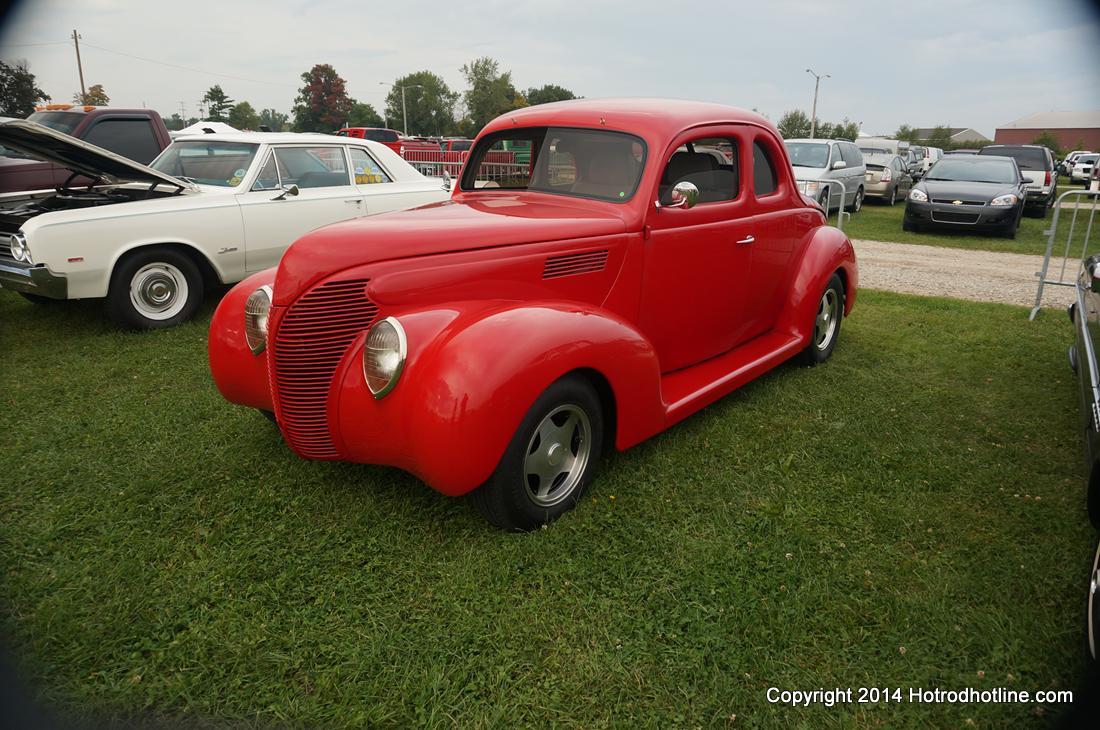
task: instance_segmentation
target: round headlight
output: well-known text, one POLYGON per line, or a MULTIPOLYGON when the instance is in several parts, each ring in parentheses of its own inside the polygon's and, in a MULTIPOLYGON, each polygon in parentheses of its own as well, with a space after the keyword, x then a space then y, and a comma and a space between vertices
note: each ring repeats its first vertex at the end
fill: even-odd
POLYGON ((268 320, 273 294, 271 286, 264 285, 254 291, 247 299, 245 305, 245 336, 249 347, 254 354, 260 354, 266 346, 268 331, 268 320))
POLYGON ((924 191, 917 188, 913 188, 910 192, 908 199, 917 202, 928 202, 929 198, 927 194, 924 191))
POLYGON ((397 319, 388 317, 370 327, 363 352, 363 372, 368 387, 375 398, 381 398, 393 389, 403 369, 407 353, 407 343, 405 333, 397 319))
POLYGON ((27 246, 25 236, 18 232, 9 236, 9 245, 11 256, 17 261, 27 263, 32 263, 30 252, 27 246))

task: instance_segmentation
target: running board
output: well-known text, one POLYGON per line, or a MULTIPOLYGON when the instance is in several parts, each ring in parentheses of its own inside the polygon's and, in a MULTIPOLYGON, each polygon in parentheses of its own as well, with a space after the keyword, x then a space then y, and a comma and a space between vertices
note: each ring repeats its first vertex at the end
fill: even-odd
POLYGON ((663 376, 661 380, 662 397, 666 407, 666 426, 677 422, 715 401, 797 354, 803 347, 798 338, 786 333, 773 332, 753 339, 726 354, 710 359, 701 363, 663 376))

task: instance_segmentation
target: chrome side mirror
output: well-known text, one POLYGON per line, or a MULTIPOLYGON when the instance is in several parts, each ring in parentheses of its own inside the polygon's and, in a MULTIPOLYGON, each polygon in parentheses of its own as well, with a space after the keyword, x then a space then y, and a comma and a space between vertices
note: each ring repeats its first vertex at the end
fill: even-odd
POLYGON ((690 209, 695 206, 698 200, 699 192, 697 186, 690 182, 686 181, 682 181, 675 184, 670 195, 671 202, 665 207, 690 209))
POLYGON ((283 200, 287 198, 287 196, 295 197, 299 195, 299 189, 296 184, 282 186, 282 192, 272 200, 283 200))
POLYGON ((1095 293, 1100 293, 1100 256, 1092 256, 1085 262, 1085 268, 1089 275, 1090 287, 1091 291, 1095 293))
POLYGON ((846 168, 847 164, 844 160, 838 160, 833 163, 831 167, 834 170, 846 168))
POLYGON ((452 190, 452 179, 448 171, 444 169, 442 179, 443 181, 442 186, 444 190, 448 192, 452 190))

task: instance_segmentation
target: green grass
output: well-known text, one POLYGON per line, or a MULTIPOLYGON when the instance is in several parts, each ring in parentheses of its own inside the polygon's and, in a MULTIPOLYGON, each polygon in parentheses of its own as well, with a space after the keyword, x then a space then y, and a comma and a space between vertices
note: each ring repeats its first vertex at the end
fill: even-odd
POLYGON ((1083 671, 1084 593, 1093 535, 1085 517, 1075 383, 1064 356, 1071 332, 1063 317, 1028 322, 1022 308, 864 292, 833 359, 821 368, 783 367, 639 447, 606 459, 600 476, 578 509, 545 530, 522 536, 492 530, 465 501, 443 498, 404 473, 384 468, 298 460, 261 415, 223 402, 209 379, 204 352, 209 305, 201 320, 171 331, 138 335, 111 331, 97 307, 74 302, 38 308, 0 291, 2 474, 0 497, 0 628, 10 639, 20 671, 53 709, 101 719, 149 718, 228 726, 512 726, 959 727, 972 718, 978 727, 1028 726, 1060 708, 1022 705, 854 705, 792 709, 766 703, 767 687, 1072 688, 1083 671))
MULTIPOLYGON (((1044 218, 1023 217, 1015 239, 1007 239, 980 233, 939 229, 920 232, 910 232, 902 230, 904 202, 891 206, 874 199, 868 199, 859 213, 854 214, 844 222, 843 228, 850 238, 969 249, 1043 255, 1047 245, 1047 231, 1051 223, 1052 213, 1048 212, 1044 218)), ((1083 227, 1087 220, 1087 210, 1079 214, 1078 226, 1073 239, 1075 243, 1084 243, 1083 227)), ((1068 231, 1060 221, 1060 235, 1058 240, 1063 246, 1068 231)), ((1094 231, 1091 237, 1093 250, 1097 248, 1098 232, 1094 231)), ((1058 195, 1071 188, 1064 181, 1058 189, 1058 195)), ((830 214, 830 221, 835 224, 836 212, 830 214)), ((1083 185, 1075 185, 1072 189, 1081 189, 1083 185)), ((1067 213, 1063 211, 1062 220, 1066 220, 1067 213)))

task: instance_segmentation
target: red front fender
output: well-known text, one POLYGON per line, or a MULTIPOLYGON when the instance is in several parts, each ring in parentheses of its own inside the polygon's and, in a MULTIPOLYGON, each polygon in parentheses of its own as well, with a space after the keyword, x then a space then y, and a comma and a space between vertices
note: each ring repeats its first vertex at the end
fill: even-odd
POLYGON ((219 391, 229 402, 270 411, 274 410, 269 384, 267 362, 267 350, 255 356, 248 346, 244 332, 244 305, 248 297, 260 286, 273 284, 276 270, 272 268, 252 275, 236 285, 219 303, 211 323, 208 344, 208 354, 212 376, 219 391))
POLYGON ((855 302, 858 286, 858 270, 854 248, 846 236, 838 229, 828 226, 822 226, 814 229, 804 250, 789 288, 786 302, 777 323, 776 330, 797 336, 803 343, 808 343, 812 335, 816 312, 820 298, 830 277, 839 270, 845 285, 845 317, 851 312, 855 302))
POLYGON ((360 364, 363 337, 351 348, 352 355, 342 371, 333 426, 346 457, 355 461, 390 464, 404 468, 444 494, 459 495, 476 488, 491 475, 525 413, 543 390, 566 373, 583 369, 598 372, 610 386, 617 415, 616 446, 626 448, 663 428, 665 413, 661 400, 659 365, 650 343, 628 324, 607 312, 578 309, 578 305, 520 305, 502 302, 487 310, 484 302, 448 305, 447 309, 396 316, 406 328, 410 356, 400 381, 392 392, 380 400, 373 399, 364 382, 360 364))

